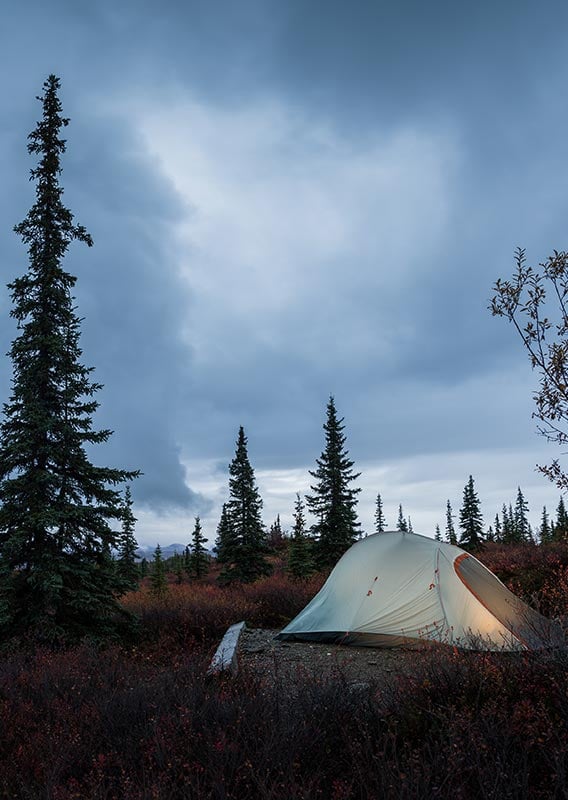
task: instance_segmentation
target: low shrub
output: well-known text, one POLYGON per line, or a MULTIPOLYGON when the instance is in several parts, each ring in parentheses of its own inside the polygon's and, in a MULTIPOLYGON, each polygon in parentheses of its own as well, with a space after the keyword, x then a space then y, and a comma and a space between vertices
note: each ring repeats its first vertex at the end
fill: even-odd
POLYGON ((36 653, 0 664, 0 797, 42 800, 174 800, 178 798, 268 799, 311 798, 386 800, 444 798, 511 799, 565 797, 568 742, 568 662, 563 654, 478 654, 443 651, 416 653, 417 673, 393 679, 388 685, 377 682, 351 685, 341 670, 327 678, 299 672, 294 688, 245 673, 232 682, 206 678, 204 651, 198 647, 169 664, 142 651, 113 648, 102 652, 85 646, 63 653, 36 653))

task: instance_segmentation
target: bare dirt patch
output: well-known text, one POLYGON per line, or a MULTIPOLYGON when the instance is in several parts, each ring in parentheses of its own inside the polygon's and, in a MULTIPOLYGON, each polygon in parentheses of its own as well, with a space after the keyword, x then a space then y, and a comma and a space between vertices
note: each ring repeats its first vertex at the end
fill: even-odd
POLYGON ((359 647, 301 642, 284 642, 274 639, 280 630, 246 628, 241 635, 238 653, 239 668, 272 683, 276 682, 285 685, 294 685, 300 678, 307 679, 311 678, 326 682, 332 679, 338 679, 355 687, 362 687, 377 682, 386 683, 402 674, 414 673, 427 654, 416 650, 359 647))

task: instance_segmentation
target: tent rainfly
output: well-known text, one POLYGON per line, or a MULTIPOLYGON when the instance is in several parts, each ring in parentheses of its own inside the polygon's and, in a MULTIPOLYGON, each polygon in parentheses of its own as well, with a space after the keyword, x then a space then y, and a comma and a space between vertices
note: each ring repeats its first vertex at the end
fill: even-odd
POLYGON ((455 546, 420 535, 396 531, 374 534, 359 540, 342 556, 319 593, 277 637, 284 640, 301 640, 341 643, 376 647, 415 646, 425 641, 450 644, 464 649, 487 650, 530 650, 564 644, 564 636, 559 625, 536 612, 514 595, 476 558, 455 546))

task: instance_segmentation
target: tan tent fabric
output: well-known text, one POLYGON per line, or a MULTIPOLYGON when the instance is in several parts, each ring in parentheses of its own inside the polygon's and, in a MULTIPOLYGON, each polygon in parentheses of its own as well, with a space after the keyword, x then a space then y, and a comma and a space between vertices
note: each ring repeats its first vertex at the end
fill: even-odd
POLYGON ((561 628, 530 608, 514 595, 479 561, 459 548, 424 536, 396 531, 372 535, 358 541, 341 558, 320 591, 304 609, 279 635, 279 639, 330 641, 372 646, 417 645, 425 641, 445 643, 468 649, 497 650, 535 649, 560 644, 563 640, 561 628))

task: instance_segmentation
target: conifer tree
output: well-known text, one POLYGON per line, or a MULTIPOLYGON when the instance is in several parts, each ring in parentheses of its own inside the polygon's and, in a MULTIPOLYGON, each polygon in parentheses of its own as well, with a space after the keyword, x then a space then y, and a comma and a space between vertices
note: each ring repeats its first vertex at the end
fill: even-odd
POLYGON ((396 530, 398 531, 405 532, 409 532, 408 525, 406 520, 403 515, 403 510, 401 504, 399 504, 399 509, 396 530))
POLYGON ((150 579, 150 592, 155 598, 160 599, 164 597, 168 591, 168 587, 166 573, 166 566, 162 556, 162 550, 159 542, 155 550, 150 579))
POLYGON ((139 580, 139 570, 136 561, 136 554, 138 547, 134 532, 136 520, 133 514, 132 509, 133 504, 130 486, 126 486, 123 507, 123 521, 122 530, 119 539, 118 555, 116 565, 117 572, 123 584, 125 591, 132 591, 138 588, 139 580))
POLYGON ((441 542, 442 540, 439 524, 436 524, 435 529, 435 537, 434 537, 436 541, 441 542))
POLYGON ((221 564, 229 564, 232 560, 233 551, 237 543, 230 520, 227 503, 223 503, 220 520, 217 529, 217 535, 214 548, 217 561, 221 564))
POLYGON ((230 498, 227 505, 225 525, 226 530, 218 537, 221 541, 221 560, 224 565, 220 578, 223 582, 235 581, 249 583, 272 572, 272 567, 266 559, 269 549, 266 532, 261 517, 262 501, 257 487, 253 469, 248 456, 246 435, 241 425, 238 435, 235 454, 229 468, 229 482, 230 498))
POLYGON ((527 516, 529 509, 528 504, 519 485, 518 489, 514 513, 514 539, 515 543, 521 543, 530 541, 531 537, 530 525, 527 516))
POLYGON ((359 489, 350 486, 361 474, 353 472, 354 463, 348 456, 344 431, 343 418, 338 419, 333 395, 327 405, 326 421, 323 426, 325 433, 325 447, 319 459, 316 460, 317 469, 309 473, 317 482, 310 487, 313 494, 306 496, 307 506, 317 520, 311 529, 315 540, 315 557, 318 568, 323 569, 334 566, 341 556, 357 539, 360 525, 357 520, 356 506, 359 489))
POLYGON ((312 553, 312 542, 307 534, 304 507, 300 494, 297 494, 293 517, 294 521, 290 540, 288 544, 288 551, 287 570, 295 579, 302 579, 308 577, 314 572, 312 553))
POLYGON ((209 559, 204 544, 207 540, 203 535, 202 528, 199 515, 195 519, 195 525, 192 533, 191 548, 191 552, 189 560, 189 574, 198 579, 207 574, 209 570, 209 559))
POLYGON ((552 537, 554 541, 561 541, 568 538, 568 517, 562 495, 559 501, 556 513, 556 519, 552 537))
POLYGON ((28 248, 29 270, 9 284, 13 303, 11 314, 18 323, 18 334, 10 350, 13 370, 12 391, 0 429, 0 636, 31 629, 47 639, 110 635, 127 616, 116 601, 124 588, 107 554, 117 547, 117 535, 108 521, 122 519, 121 496, 116 486, 135 477, 139 473, 94 466, 87 456, 86 447, 107 441, 112 431, 92 429, 92 417, 98 405, 93 395, 102 387, 90 379, 92 369, 81 365, 80 320, 74 309, 72 291, 77 279, 62 269, 62 261, 73 240, 92 246, 92 239, 83 226, 74 224, 72 213, 62 203, 60 158, 66 147, 60 131, 67 126, 58 96, 60 81, 52 74, 43 85, 42 118, 28 138, 28 153, 38 157, 38 165, 31 170, 31 179, 36 182, 36 200, 25 219, 14 228, 28 248))
POLYGON ((485 535, 485 541, 488 542, 494 542, 495 540, 495 535, 492 524, 491 526, 490 524, 485 535))
POLYGON ((543 509, 541 521, 541 525, 539 531, 539 537, 541 544, 548 544, 552 539, 552 531, 546 507, 545 505, 543 509))
POLYGON ((139 567, 139 571, 140 579, 144 578, 148 575, 149 571, 149 567, 147 559, 143 557, 140 562, 139 567))
POLYGON ((286 548, 286 538, 282 529, 280 518, 280 515, 278 514, 275 521, 272 524, 269 531, 268 539, 269 547, 276 552, 280 551, 286 548))
POLYGON ((498 513, 495 515, 494 526, 494 541, 501 544, 503 535, 502 531, 502 527, 500 519, 498 513))
POLYGON ((460 539, 460 546, 465 549, 472 550, 478 549, 483 544, 483 526, 479 500, 474 485, 474 481, 471 474, 464 489, 462 509, 460 511, 460 527, 462 531, 460 539))
POLYGON ((409 534, 414 532, 413 529, 411 520, 410 515, 407 520, 407 526, 409 534))
POLYGON ((375 522, 375 533, 383 533, 386 529, 386 522, 383 510, 383 506, 382 499, 379 492, 376 499, 375 522))
POLYGON ((448 498, 446 509, 446 536, 447 542, 453 545, 457 545, 457 537, 453 521, 454 517, 449 499, 448 498))
POLYGON ((509 503, 508 510, 508 514, 509 526, 508 524, 509 535, 506 543, 515 543, 517 538, 515 518, 513 508, 511 503, 509 503))

